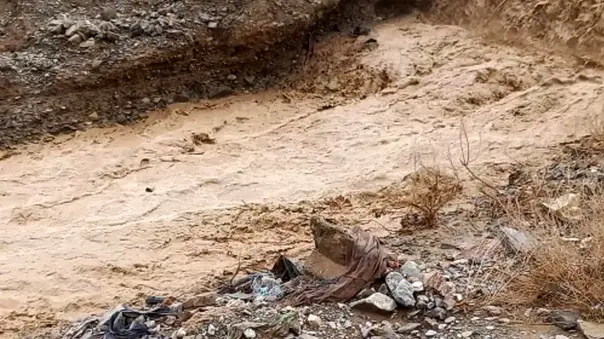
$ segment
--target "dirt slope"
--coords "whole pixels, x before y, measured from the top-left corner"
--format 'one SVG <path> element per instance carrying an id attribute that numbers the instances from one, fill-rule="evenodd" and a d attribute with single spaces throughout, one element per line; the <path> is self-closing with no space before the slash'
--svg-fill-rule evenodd
<path id="1" fill-rule="evenodd" d="M 240 253 L 247 268 L 260 264 L 281 250 L 297 256 L 311 247 L 302 215 L 294 211 L 309 205 L 296 202 L 361 190 L 372 190 L 396 181 L 414 169 L 418 157 L 426 164 L 445 163 L 458 157 L 460 120 L 463 116 L 476 159 L 475 166 L 482 171 L 514 161 L 537 161 L 547 154 L 549 146 L 585 134 L 590 128 L 578 122 L 589 122 L 601 112 L 602 74 L 599 70 L 577 70 L 571 61 L 536 51 L 485 43 L 462 28 L 421 23 L 411 17 L 384 22 L 358 41 L 363 46 L 358 67 L 382 70 L 392 82 L 377 95 L 373 86 L 357 99 L 331 108 L 338 95 L 317 98 L 302 92 L 271 92 L 175 106 L 152 113 L 150 121 L 131 127 L 96 129 L 56 139 L 54 143 L 28 147 L 2 161 L 0 169 L 0 220 L 5 226 L 0 244 L 0 309 L 2 329 L 10 334 L 27 326 L 40 326 L 102 309 L 144 293 L 185 293 L 202 288 L 235 266 Z M 352 80 L 349 73 L 329 79 L 327 86 L 337 92 Z M 191 133 L 210 133 L 217 143 L 195 145 Z M 244 203 L 295 204 L 285 209 L 240 205 Z M 368 211 L 361 208 L 344 216 L 349 219 L 364 219 Z M 371 210 L 373 202 L 360 199 L 358 204 Z M 322 43 L 332 47 L 342 40 L 334 39 Z M 364 43 L 370 37 L 377 42 Z"/>

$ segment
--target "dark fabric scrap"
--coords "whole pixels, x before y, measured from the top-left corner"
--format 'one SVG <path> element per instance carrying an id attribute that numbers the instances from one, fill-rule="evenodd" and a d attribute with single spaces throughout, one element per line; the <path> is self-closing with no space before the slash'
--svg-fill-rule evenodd
<path id="1" fill-rule="evenodd" d="M 300 276 L 303 274 L 302 269 L 294 262 L 290 259 L 282 255 L 281 255 L 276 262 L 273 267 L 271 271 L 274 275 L 276 279 L 281 279 L 282 282 L 287 282 Z"/>
<path id="2" fill-rule="evenodd" d="M 376 280 L 384 276 L 387 270 L 387 263 L 389 259 L 389 254 L 385 248 L 380 244 L 379 239 L 371 234 L 364 231 L 358 226 L 353 229 L 351 233 L 354 243 L 350 256 L 347 260 L 347 270 L 343 275 L 336 279 L 328 282 L 322 281 L 302 283 L 299 289 L 295 291 L 289 296 L 289 300 L 295 305 L 308 304 L 318 302 L 341 302 L 348 301 L 359 293 L 363 289 L 367 287 Z"/>

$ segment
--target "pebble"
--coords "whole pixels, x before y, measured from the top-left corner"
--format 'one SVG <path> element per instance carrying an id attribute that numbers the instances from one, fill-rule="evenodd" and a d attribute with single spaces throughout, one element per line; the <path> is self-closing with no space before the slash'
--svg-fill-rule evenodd
<path id="1" fill-rule="evenodd" d="M 227 79 L 232 81 L 237 79 L 237 76 L 233 74 L 231 74 L 227 76 Z"/>
<path id="2" fill-rule="evenodd" d="M 469 338 L 475 333 L 472 331 L 465 331 L 461 333 L 461 336 L 464 338 Z"/>
<path id="3" fill-rule="evenodd" d="M 78 45 L 82 48 L 89 48 L 95 45 L 95 41 L 93 39 L 89 39 L 89 40 L 82 42 Z"/>
<path id="4" fill-rule="evenodd" d="M 444 320 L 445 324 L 449 324 L 453 323 L 456 319 L 455 317 L 449 317 Z"/>
<path id="5" fill-rule="evenodd" d="M 213 29 L 217 28 L 218 27 L 218 23 L 216 22 L 211 22 L 207 24 L 208 28 Z"/>
<path id="6" fill-rule="evenodd" d="M 432 330 L 429 330 L 425 332 L 425 336 L 428 337 L 433 337 L 437 335 L 438 333 L 436 331 Z"/>
<path id="7" fill-rule="evenodd" d="M 77 31 L 79 28 L 79 26 L 75 24 L 73 24 L 66 30 L 65 35 L 65 36 L 70 37 L 74 35 Z"/>
<path id="8" fill-rule="evenodd" d="M 490 331 L 495 329 L 495 327 L 493 326 L 486 326 L 485 328 Z"/>
<path id="9" fill-rule="evenodd" d="M 183 338 L 185 337 L 187 333 L 186 332 L 183 328 L 181 328 L 179 329 L 173 333 L 172 338 L 174 339 L 179 338 Z"/>
<path id="10" fill-rule="evenodd" d="M 423 283 L 420 281 L 416 281 L 411 284 L 412 287 L 415 292 L 422 292 L 424 289 Z"/>
<path id="11" fill-rule="evenodd" d="M 398 327 L 397 331 L 404 334 L 412 332 L 421 327 L 421 324 L 419 323 L 407 323 Z"/>
<path id="12" fill-rule="evenodd" d="M 489 305 L 490 306 L 485 306 L 484 308 L 487 313 L 491 315 L 499 315 L 502 313 L 502 309 L 500 307 Z"/>
<path id="13" fill-rule="evenodd" d="M 396 302 L 391 298 L 381 293 L 375 293 L 368 297 L 367 298 L 352 302 L 350 305 L 351 308 L 371 308 L 378 311 L 383 311 L 390 312 L 394 311 L 397 307 Z"/>
<path id="14" fill-rule="evenodd" d="M 78 34 L 73 34 L 68 40 L 69 42 L 74 44 L 78 44 L 82 41 L 82 37 Z"/>
<path id="15" fill-rule="evenodd" d="M 310 314 L 307 320 L 310 325 L 315 328 L 319 328 L 322 326 L 322 322 L 321 318 L 316 315 L 312 314 Z"/>
<path id="16" fill-rule="evenodd" d="M 447 315 L 445 310 L 439 307 L 435 307 L 435 308 L 430 310 L 425 313 L 428 317 L 444 320 L 447 318 Z"/>
<path id="17" fill-rule="evenodd" d="M 249 328 L 245 330 L 243 334 L 244 334 L 244 337 L 249 339 L 256 338 L 256 333 L 253 329 Z"/>
<path id="18" fill-rule="evenodd" d="M 209 324 L 208 327 L 207 331 L 208 335 L 212 336 L 216 334 L 216 330 L 217 330 L 215 326 L 213 324 Z"/>
<path id="19" fill-rule="evenodd" d="M 401 267 L 400 271 L 405 277 L 410 278 L 417 279 L 421 279 L 422 277 L 421 271 L 419 265 L 413 261 L 408 261 Z"/>
<path id="20" fill-rule="evenodd" d="M 117 13 L 116 10 L 110 7 L 104 7 L 101 12 L 100 15 L 102 20 L 108 21 L 116 18 L 117 17 Z"/>
<path id="21" fill-rule="evenodd" d="M 511 322 L 512 321 L 508 318 L 500 318 L 499 321 L 501 323 L 507 324 Z"/>
<path id="22" fill-rule="evenodd" d="M 566 336 L 562 335 L 557 335 L 556 334 L 555 339 L 570 339 Z"/>

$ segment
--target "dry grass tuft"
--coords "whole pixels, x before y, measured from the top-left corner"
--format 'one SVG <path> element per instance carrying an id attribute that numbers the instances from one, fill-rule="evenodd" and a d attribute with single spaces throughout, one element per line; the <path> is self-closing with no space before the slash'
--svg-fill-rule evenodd
<path id="1" fill-rule="evenodd" d="M 604 210 L 601 206 L 604 202 L 604 196 L 597 196 L 589 205 L 598 207 L 597 211 L 592 210 L 589 216 L 573 226 L 571 238 L 560 235 L 567 232 L 556 226 L 548 230 L 534 230 L 533 233 L 538 235 L 539 245 L 522 263 L 512 269 L 515 273 L 508 272 L 509 279 L 506 283 L 505 288 L 495 295 L 494 301 L 510 305 L 531 307 L 536 306 L 543 306 L 577 310 L 584 316 L 591 318 L 600 319 L 604 318 Z"/>
<path id="2" fill-rule="evenodd" d="M 406 179 L 407 184 L 404 189 L 405 193 L 398 202 L 402 205 L 414 209 L 422 215 L 424 223 L 426 227 L 436 227 L 438 212 L 461 193 L 462 187 L 456 177 L 447 174 L 436 168 L 424 167 L 419 170 L 408 175 Z"/>

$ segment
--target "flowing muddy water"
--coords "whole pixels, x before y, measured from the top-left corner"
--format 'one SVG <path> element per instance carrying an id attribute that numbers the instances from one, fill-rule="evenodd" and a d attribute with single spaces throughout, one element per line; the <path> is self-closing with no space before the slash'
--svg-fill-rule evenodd
<path id="1" fill-rule="evenodd" d="M 307 229 L 286 227 L 287 211 L 269 225 L 241 225 L 236 209 L 251 203 L 284 204 L 362 190 L 373 190 L 401 179 L 416 167 L 418 157 L 424 164 L 445 164 L 458 157 L 461 120 L 462 116 L 477 168 L 517 161 L 531 161 L 547 155 L 548 146 L 583 135 L 601 110 L 601 73 L 586 71 L 576 73 L 569 61 L 541 53 L 486 43 L 459 27 L 422 24 L 411 17 L 384 22 L 370 33 L 378 43 L 362 53 L 361 64 L 386 70 L 394 81 L 380 93 L 325 109 L 320 99 L 294 93 L 286 95 L 271 92 L 175 106 L 153 114 L 150 120 L 137 126 L 92 130 L 56 140 L 52 145 L 32 146 L 0 162 L 0 221 L 5 225 L 0 242 L 0 309 L 3 331 L 17 330 L 26 324 L 40 325 L 101 310 L 142 294 L 184 293 L 203 288 L 207 282 L 236 267 L 239 254 L 247 265 L 257 264 L 283 251 L 298 256 L 312 247 Z M 191 152 L 191 133 L 211 132 L 217 143 L 197 145 Z"/>

